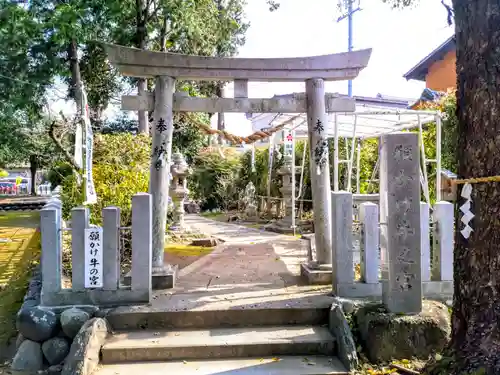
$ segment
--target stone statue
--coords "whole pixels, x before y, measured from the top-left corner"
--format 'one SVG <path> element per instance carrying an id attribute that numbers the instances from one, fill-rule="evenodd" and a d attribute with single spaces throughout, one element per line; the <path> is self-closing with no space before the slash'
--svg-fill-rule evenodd
<path id="1" fill-rule="evenodd" d="M 253 183 L 249 182 L 245 187 L 243 201 L 245 205 L 245 213 L 248 218 L 254 218 L 257 216 L 256 193 L 256 189 Z"/>

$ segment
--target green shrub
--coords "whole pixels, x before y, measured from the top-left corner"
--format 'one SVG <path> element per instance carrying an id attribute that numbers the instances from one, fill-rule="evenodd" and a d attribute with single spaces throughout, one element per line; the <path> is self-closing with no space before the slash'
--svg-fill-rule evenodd
<path id="1" fill-rule="evenodd" d="M 94 185 L 98 199 L 97 203 L 90 206 L 91 222 L 98 225 L 102 224 L 102 209 L 109 206 L 115 206 L 121 208 L 121 219 L 122 225 L 127 226 L 131 224 L 131 199 L 134 194 L 148 191 L 150 154 L 151 145 L 150 137 L 141 135 L 135 136 L 123 133 L 119 134 L 101 135 L 96 138 L 94 149 L 93 170 Z M 64 217 L 69 218 L 71 209 L 82 204 L 82 195 L 76 176 L 72 174 L 64 180 L 62 194 Z"/>
<path id="2" fill-rule="evenodd" d="M 199 155 L 195 157 L 193 165 L 193 174 L 190 179 L 189 186 L 192 197 L 200 202 L 200 206 L 204 210 L 221 208 L 222 209 L 229 209 L 236 206 L 238 198 L 238 173 L 240 169 L 240 158 L 236 155 L 230 152 L 226 152 L 224 159 L 218 151 L 202 151 Z"/>
<path id="3" fill-rule="evenodd" d="M 50 169 L 48 173 L 48 180 L 50 183 L 52 189 L 62 184 L 65 179 L 73 174 L 73 168 L 69 163 L 65 162 L 56 162 Z"/>

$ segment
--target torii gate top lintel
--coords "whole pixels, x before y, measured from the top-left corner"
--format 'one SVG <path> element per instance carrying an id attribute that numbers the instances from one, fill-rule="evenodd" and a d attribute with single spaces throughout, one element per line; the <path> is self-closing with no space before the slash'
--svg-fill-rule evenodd
<path id="1" fill-rule="evenodd" d="M 121 73 L 128 76 L 141 77 L 167 76 L 189 80 L 234 80 L 300 82 L 314 78 L 320 78 L 326 81 L 347 80 L 356 78 L 360 71 L 367 66 L 371 53 L 371 49 L 342 53 L 308 57 L 280 58 L 226 58 L 199 56 L 150 51 L 110 44 L 103 44 L 110 62 L 119 69 Z"/>
<path id="2" fill-rule="evenodd" d="M 143 111 L 153 109 L 154 113 L 150 187 L 153 209 L 153 234 L 152 238 L 153 276 L 156 285 L 172 285 L 167 276 L 173 274 L 172 267 L 165 267 L 164 258 L 166 215 L 173 128 L 173 111 L 197 112 L 290 113 L 307 112 L 309 140 L 311 147 L 311 178 L 313 182 L 313 204 L 315 215 L 315 236 L 318 264 L 332 264 L 330 233 L 331 228 L 329 208 L 330 196 L 330 179 L 327 135 L 325 129 L 327 121 L 326 114 L 332 112 L 351 112 L 355 110 L 354 98 L 333 97 L 325 94 L 325 81 L 348 80 L 356 78 L 361 70 L 366 67 L 371 55 L 371 49 L 331 55 L 295 58 L 226 58 L 193 56 L 142 50 L 133 48 L 106 44 L 105 48 L 110 62 L 124 75 L 147 78 L 156 77 L 154 96 L 143 92 L 133 100 L 127 100 L 126 109 Z M 175 94 L 175 84 L 177 80 L 234 81 L 234 98 L 198 98 Z M 287 98 L 248 99 L 248 81 L 262 81 L 305 82 L 306 94 Z"/>

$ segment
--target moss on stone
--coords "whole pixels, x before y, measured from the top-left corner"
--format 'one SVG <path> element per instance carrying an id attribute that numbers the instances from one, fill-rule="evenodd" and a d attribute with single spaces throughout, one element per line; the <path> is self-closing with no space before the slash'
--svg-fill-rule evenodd
<path id="1" fill-rule="evenodd" d="M 398 359 L 413 358 L 426 359 L 433 353 L 441 352 L 448 342 L 451 329 L 450 318 L 446 306 L 434 301 L 424 301 L 422 313 L 415 315 L 394 314 L 388 313 L 382 304 L 368 304 L 358 309 L 355 314 L 359 333 L 359 337 L 369 359 L 372 363 L 376 363 Z"/>

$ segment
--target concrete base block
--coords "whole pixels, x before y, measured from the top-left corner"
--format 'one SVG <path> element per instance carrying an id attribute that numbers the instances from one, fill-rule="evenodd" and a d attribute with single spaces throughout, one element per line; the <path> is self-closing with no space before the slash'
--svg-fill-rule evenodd
<path id="1" fill-rule="evenodd" d="M 117 290 L 108 291 L 97 289 L 89 289 L 82 291 L 73 291 L 68 289 L 55 293 L 44 293 L 42 290 L 41 301 L 41 305 L 49 307 L 54 306 L 83 305 L 110 306 L 110 307 L 128 305 L 146 304 L 151 303 L 151 290 L 131 290 L 130 287 L 125 287 Z"/>
<path id="2" fill-rule="evenodd" d="M 301 276 L 307 279 L 309 285 L 327 285 L 332 283 L 332 270 L 331 265 L 316 265 L 313 263 L 301 263 L 300 268 L 301 266 Z"/>
<path id="3" fill-rule="evenodd" d="M 332 292 L 336 295 L 340 297 L 353 298 L 361 298 L 368 297 L 381 296 L 382 292 L 382 287 L 381 283 L 376 283 L 370 284 L 359 282 L 353 282 L 355 283 L 343 284 L 338 284 L 336 288 L 337 289 Z"/>
<path id="4" fill-rule="evenodd" d="M 339 284 L 333 292 L 336 296 L 350 298 L 379 297 L 382 295 L 383 284 L 388 284 L 381 281 L 382 282 L 369 284 L 361 282 L 356 282 L 348 284 Z M 428 298 L 448 299 L 453 297 L 453 281 L 431 281 L 429 282 L 422 282 L 423 297 Z"/>
<path id="5" fill-rule="evenodd" d="M 154 290 L 171 289 L 175 287 L 175 283 L 177 276 L 178 266 L 176 265 L 168 268 L 158 269 L 154 268 L 152 274 L 152 289 Z"/>
<path id="6" fill-rule="evenodd" d="M 175 287 L 175 283 L 177 276 L 178 266 L 176 265 L 169 268 L 165 267 L 166 268 L 158 269 L 154 268 L 152 276 L 152 290 L 171 289 Z M 131 286 L 131 273 L 129 272 L 124 276 L 123 281 L 124 286 Z"/>

